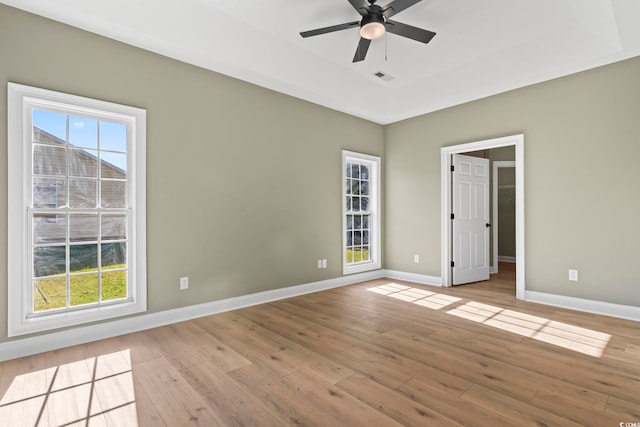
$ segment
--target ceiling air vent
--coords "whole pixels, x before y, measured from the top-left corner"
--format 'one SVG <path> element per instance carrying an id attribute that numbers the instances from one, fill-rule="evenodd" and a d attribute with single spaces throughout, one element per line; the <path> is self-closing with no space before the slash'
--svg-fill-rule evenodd
<path id="1" fill-rule="evenodd" d="M 374 76 L 386 82 L 390 81 L 394 79 L 394 77 L 385 73 L 381 71 L 380 71 L 373 73 L 373 77 Z"/>

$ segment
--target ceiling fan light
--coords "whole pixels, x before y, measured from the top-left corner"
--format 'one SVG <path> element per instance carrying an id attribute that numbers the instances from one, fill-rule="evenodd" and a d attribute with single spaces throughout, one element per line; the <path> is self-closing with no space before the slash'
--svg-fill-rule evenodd
<path id="1" fill-rule="evenodd" d="M 361 23 L 360 33 L 361 37 L 366 39 L 373 40 L 378 38 L 382 36 L 385 32 L 384 19 L 381 15 L 375 14 L 371 14 L 364 17 Z"/>

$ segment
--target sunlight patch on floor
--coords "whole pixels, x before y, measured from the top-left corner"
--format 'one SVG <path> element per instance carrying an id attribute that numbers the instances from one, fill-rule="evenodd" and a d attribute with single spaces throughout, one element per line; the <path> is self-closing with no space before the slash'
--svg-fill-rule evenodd
<path id="1" fill-rule="evenodd" d="M 561 347 L 595 357 L 600 357 L 606 348 L 611 337 L 609 334 L 511 310 L 500 307 L 474 301 L 469 301 L 445 312 L 454 316 Z M 455 303 L 462 301 L 462 299 L 448 295 L 394 283 L 389 283 L 367 289 L 369 291 L 432 309 L 437 310 Z"/>
<path id="2" fill-rule="evenodd" d="M 0 420 L 10 426 L 114 425 L 123 426 L 137 426 L 137 414 L 129 350 L 121 351 L 16 376 L 0 401 Z"/>
<path id="3" fill-rule="evenodd" d="M 412 303 L 436 310 L 447 306 L 461 300 L 462 299 L 421 289 L 393 283 L 390 283 L 366 289 L 369 291 Z"/>

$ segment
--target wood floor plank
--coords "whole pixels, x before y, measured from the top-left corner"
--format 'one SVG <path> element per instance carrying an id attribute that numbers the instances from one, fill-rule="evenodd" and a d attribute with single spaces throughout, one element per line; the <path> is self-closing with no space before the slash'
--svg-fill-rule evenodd
<path id="1" fill-rule="evenodd" d="M 605 412 L 620 417 L 621 421 L 629 421 L 640 422 L 640 399 L 636 399 L 629 401 L 611 397 L 608 400 Z"/>
<path id="2" fill-rule="evenodd" d="M 243 322 L 244 326 L 251 325 L 254 331 L 279 346 L 279 357 L 294 365 L 305 367 L 329 383 L 333 384 L 353 374 L 353 371 L 344 366 L 314 352 L 286 338 L 281 334 L 281 330 L 276 327 L 271 323 L 266 323 L 263 321 L 265 309 L 269 309 L 266 305 L 248 310 L 243 310 L 238 316 L 238 322 Z"/>
<path id="3" fill-rule="evenodd" d="M 167 425 L 152 400 L 146 392 L 139 379 L 134 374 L 133 379 L 134 390 L 136 401 L 136 409 L 138 421 L 138 427 L 162 427 Z"/>
<path id="4" fill-rule="evenodd" d="M 381 385 L 358 374 L 354 374 L 338 383 L 337 387 L 368 405 L 372 407 L 405 426 L 418 425 L 458 426 L 462 425 L 423 405 L 411 400 L 404 395 Z"/>
<path id="5" fill-rule="evenodd" d="M 418 380 L 411 380 L 396 389 L 410 399 L 423 405 L 439 413 L 444 415 L 454 421 L 466 426 L 517 426 L 518 424 L 496 412 L 484 408 L 459 397 L 444 395 L 437 389 L 431 386 L 429 383 Z"/>
<path id="6" fill-rule="evenodd" d="M 473 385 L 461 398 L 486 409 L 500 414 L 510 419 L 519 425 L 540 426 L 564 426 L 579 427 L 583 425 L 535 407 L 517 399 L 512 398 L 481 386 Z"/>
<path id="7" fill-rule="evenodd" d="M 282 426 L 283 420 L 277 417 L 260 402 L 252 393 L 245 390 L 229 376 L 219 370 L 217 366 L 210 362 L 206 362 L 185 368 L 180 372 L 187 382 L 202 396 L 209 402 L 210 406 L 215 412 L 228 426 Z"/>
<path id="8" fill-rule="evenodd" d="M 282 420 L 282 425 L 301 426 L 331 426 L 337 424 L 322 407 L 316 406 L 303 399 L 287 386 L 281 383 L 266 372 L 264 372 L 264 368 L 256 365 L 252 365 L 230 372 L 228 375 L 241 385 L 245 391 L 250 392 L 277 417 Z"/>
<path id="9" fill-rule="evenodd" d="M 139 364 L 134 371 L 134 375 L 154 404 L 155 408 L 166 424 L 170 426 L 179 425 L 205 426 L 224 425 L 222 421 L 209 406 L 204 398 L 191 387 L 170 362 L 160 358 Z"/>
<path id="10" fill-rule="evenodd" d="M 614 426 L 620 422 L 619 417 L 607 414 L 602 410 L 605 408 L 593 407 L 589 407 L 582 405 L 574 399 L 567 398 L 561 394 L 540 390 L 531 402 L 531 405 L 542 410 L 556 415 L 568 420 L 584 426 L 588 425 L 605 426 L 610 425 Z"/>

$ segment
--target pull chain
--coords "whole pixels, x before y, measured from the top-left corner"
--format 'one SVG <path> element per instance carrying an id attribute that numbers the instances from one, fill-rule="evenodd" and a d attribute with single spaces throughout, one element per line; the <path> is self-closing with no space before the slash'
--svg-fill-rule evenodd
<path id="1" fill-rule="evenodd" d="M 386 30 L 384 35 L 385 39 L 385 61 L 386 63 L 388 58 L 387 55 L 388 48 L 387 41 L 388 33 Z"/>

